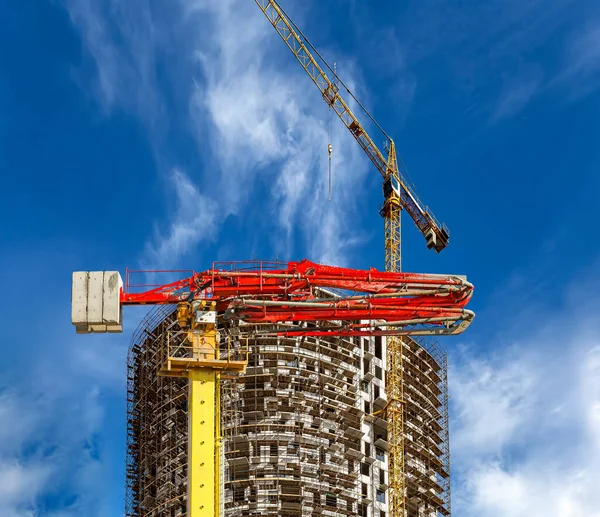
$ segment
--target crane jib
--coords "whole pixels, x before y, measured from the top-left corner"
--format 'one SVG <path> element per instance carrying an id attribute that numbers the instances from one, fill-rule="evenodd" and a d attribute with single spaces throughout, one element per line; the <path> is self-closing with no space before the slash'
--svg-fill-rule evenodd
<path id="1" fill-rule="evenodd" d="M 387 161 L 384 153 L 380 150 L 341 95 L 339 87 L 330 80 L 311 52 L 311 48 L 326 68 L 333 71 L 323 58 L 275 0 L 254 0 L 321 93 L 325 102 L 332 108 L 357 141 L 365 153 L 385 179 L 388 175 L 389 154 Z M 405 209 L 426 239 L 428 248 L 439 252 L 447 246 L 449 239 L 448 229 L 438 221 L 420 200 L 416 193 L 411 189 L 398 170 L 394 151 L 393 160 L 400 185 L 394 188 L 401 206 Z M 389 140 L 387 135 L 349 89 L 345 88 L 351 97 Z M 342 85 L 341 80 L 335 75 Z"/>

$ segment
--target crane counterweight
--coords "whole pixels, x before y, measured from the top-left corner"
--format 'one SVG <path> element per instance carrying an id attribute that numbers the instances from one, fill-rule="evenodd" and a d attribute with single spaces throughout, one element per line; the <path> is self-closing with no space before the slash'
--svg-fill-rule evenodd
<path id="1" fill-rule="evenodd" d="M 123 286 L 123 281 L 118 271 L 83 272 L 79 271 L 72 274 L 72 321 L 76 328 L 77 333 L 104 332 L 122 332 L 122 314 L 120 300 L 120 296 Z"/>

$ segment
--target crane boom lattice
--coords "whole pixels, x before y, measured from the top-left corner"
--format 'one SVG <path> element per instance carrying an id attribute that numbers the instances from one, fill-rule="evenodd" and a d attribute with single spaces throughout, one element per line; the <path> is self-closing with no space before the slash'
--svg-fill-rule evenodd
<path id="1" fill-rule="evenodd" d="M 393 140 L 381 129 L 386 139 L 387 155 L 381 151 L 341 94 L 341 90 L 337 83 L 344 85 L 336 74 L 336 84 L 330 80 L 323 68 L 333 69 L 321 58 L 322 67 L 313 53 L 318 54 L 308 40 L 275 0 L 254 0 L 319 90 L 324 100 L 334 111 L 353 136 L 384 179 L 383 188 L 385 201 L 380 213 L 385 218 L 396 217 L 391 205 L 398 205 L 407 211 L 417 227 L 426 239 L 429 248 L 439 252 L 447 246 L 449 239 L 449 229 L 439 222 L 419 197 L 404 173 L 400 169 Z M 394 250 L 386 242 L 386 264 L 390 265 L 389 271 L 400 271 L 400 250 Z M 399 232 L 399 221 L 392 225 L 394 230 Z M 392 238 L 394 242 L 401 242 L 398 234 Z M 363 108 L 366 115 L 374 121 L 370 114 Z M 348 93 L 354 98 L 349 90 L 345 88 Z"/>

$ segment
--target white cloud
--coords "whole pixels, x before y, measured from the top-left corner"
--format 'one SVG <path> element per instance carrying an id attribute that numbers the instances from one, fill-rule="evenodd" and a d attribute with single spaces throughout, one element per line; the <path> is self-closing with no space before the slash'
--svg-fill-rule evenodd
<path id="1" fill-rule="evenodd" d="M 24 409 L 20 401 L 14 392 L 6 391 L 0 393 L 0 456 L 7 451 L 12 451 L 20 449 L 23 439 L 31 428 L 37 423 L 36 415 Z"/>
<path id="2" fill-rule="evenodd" d="M 222 213 L 217 202 L 210 197 L 202 194 L 186 174 L 176 169 L 171 174 L 170 183 L 174 197 L 175 210 L 171 216 L 167 231 L 163 233 L 158 229 L 156 230 L 154 240 L 148 243 L 146 253 L 148 263 L 144 267 L 153 268 L 163 268 L 173 265 L 184 254 L 200 242 L 213 239 L 218 228 L 218 218 Z"/>
<path id="3" fill-rule="evenodd" d="M 101 486 L 97 477 L 102 475 L 101 461 L 95 452 L 91 452 L 89 444 L 101 426 L 102 420 L 98 398 L 98 390 L 75 385 L 72 377 L 67 391 L 63 391 L 52 373 L 47 372 L 43 378 L 32 371 L 29 385 L 15 387 L 12 391 L 0 391 L 0 435 L 4 439 L 0 443 L 0 515 L 14 517 L 33 517 L 41 514 L 47 497 L 64 496 L 66 500 L 60 509 L 64 516 L 76 516 L 85 511 L 90 515 L 101 515 L 104 505 L 94 498 L 100 494 L 95 490 Z M 74 501 L 69 501 L 70 494 L 76 495 Z M 35 361 L 34 368 L 40 365 Z"/>
<path id="4" fill-rule="evenodd" d="M 197 143 L 197 155 L 203 166 L 203 174 L 175 177 L 176 200 L 168 231 L 157 231 L 148 244 L 143 262 L 163 265 L 172 263 L 185 252 L 193 250 L 208 235 L 215 236 L 225 218 L 231 215 L 244 218 L 248 232 L 256 231 L 264 220 L 274 221 L 276 230 L 267 237 L 273 248 L 291 256 L 311 252 L 313 260 L 331 259 L 343 263 L 357 241 L 359 190 L 367 169 L 366 161 L 357 145 L 336 119 L 333 133 L 335 185 L 333 201 L 327 203 L 327 110 L 316 90 L 255 4 L 236 0 L 216 2 L 181 0 L 169 10 L 169 17 L 159 8 L 150 9 L 148 2 L 141 2 L 139 11 L 114 0 L 101 3 L 87 1 L 67 3 L 72 20 L 80 30 L 98 69 L 99 96 L 104 105 L 113 108 L 118 105 L 137 114 L 151 131 L 164 125 L 172 130 L 169 117 L 161 107 L 164 96 L 160 85 L 171 84 L 175 90 L 189 93 L 188 99 L 174 98 L 170 110 L 180 112 L 187 110 L 187 119 L 178 129 L 181 139 L 189 129 Z M 161 62 L 161 83 L 155 80 L 159 39 L 161 53 L 170 57 Z M 189 195 L 200 215 L 191 215 L 192 209 L 182 209 L 182 195 Z M 156 151 L 161 166 L 171 160 L 163 147 Z M 214 199 L 219 209 L 209 202 Z"/>
<path id="5" fill-rule="evenodd" d="M 52 471 L 50 464 L 42 464 L 35 462 L 26 465 L 15 459 L 14 460 L 0 463 L 0 509 L 3 505 L 5 510 L 11 511 L 10 508 L 29 507 L 35 507 L 35 499 L 48 482 Z M 28 514 L 30 510 L 25 510 Z"/>
<path id="6" fill-rule="evenodd" d="M 523 425 L 525 417 L 533 408 L 537 398 L 536 393 L 538 371 L 525 361 L 519 352 L 513 356 L 507 353 L 502 355 L 502 361 L 498 363 L 491 363 L 487 360 L 469 358 L 452 376 L 452 384 L 454 395 L 455 415 L 458 423 L 452 443 L 453 449 L 461 454 L 467 451 L 471 453 L 479 452 L 500 454 L 505 443 L 513 438 L 519 427 Z"/>
<path id="7" fill-rule="evenodd" d="M 584 363 L 581 379 L 580 391 L 583 402 L 582 407 L 586 424 L 587 437 L 590 441 L 592 450 L 600 457 L 600 343 L 589 351 L 582 359 Z"/>
<path id="8" fill-rule="evenodd" d="M 450 373 L 452 401 L 454 405 L 451 442 L 454 482 L 454 510 L 461 515 L 497 517 L 553 517 L 600 516 L 600 493 L 597 489 L 600 467 L 600 328 L 596 316 L 600 302 L 597 297 L 582 304 L 573 289 L 566 287 L 565 307 L 553 310 L 547 309 L 544 316 L 529 320 L 529 331 L 514 337 L 509 330 L 499 337 L 491 334 L 474 359 L 474 347 L 463 348 Z M 521 322 L 510 321 L 511 327 L 528 328 Z"/>

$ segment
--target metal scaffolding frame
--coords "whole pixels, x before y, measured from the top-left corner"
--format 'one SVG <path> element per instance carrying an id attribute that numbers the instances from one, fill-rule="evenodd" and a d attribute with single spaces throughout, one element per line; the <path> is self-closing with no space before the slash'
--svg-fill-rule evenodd
<path id="1" fill-rule="evenodd" d="M 156 306 L 143 320 L 133 336 L 128 356 L 127 373 L 127 463 L 126 480 L 127 486 L 125 515 L 129 517 L 156 517 L 161 516 L 178 517 L 186 514 L 187 458 L 187 398 L 188 394 L 187 379 L 163 377 L 159 375 L 162 363 L 161 346 L 170 331 L 178 325 L 172 306 Z"/>
<path id="2" fill-rule="evenodd" d="M 226 446 L 225 514 L 230 516 L 257 515 L 269 516 L 340 515 L 355 515 L 359 501 L 358 460 L 361 456 L 361 420 L 363 415 L 357 397 L 360 368 L 360 358 L 353 338 L 292 338 L 275 337 L 260 339 L 251 344 L 248 370 L 236 385 L 224 383 L 223 403 L 223 435 Z"/>
<path id="3" fill-rule="evenodd" d="M 224 517 L 261 516 L 305 517 L 309 515 L 378 517 L 387 511 L 388 472 L 386 404 L 385 379 L 385 338 L 381 338 L 380 360 L 374 356 L 373 338 L 339 337 L 272 337 L 250 339 L 247 373 L 239 378 L 221 381 L 221 421 L 223 440 L 221 451 L 221 513 Z M 187 431 L 187 379 L 160 376 L 161 352 L 177 325 L 173 306 L 157 306 L 146 316 L 133 336 L 127 364 L 127 517 L 178 517 L 186 515 Z M 450 515 L 450 495 L 448 427 L 447 356 L 435 339 L 411 339 L 403 336 L 402 355 L 404 406 L 405 491 L 406 517 L 434 517 Z M 363 492 L 361 469 L 367 463 L 370 488 Z"/>

